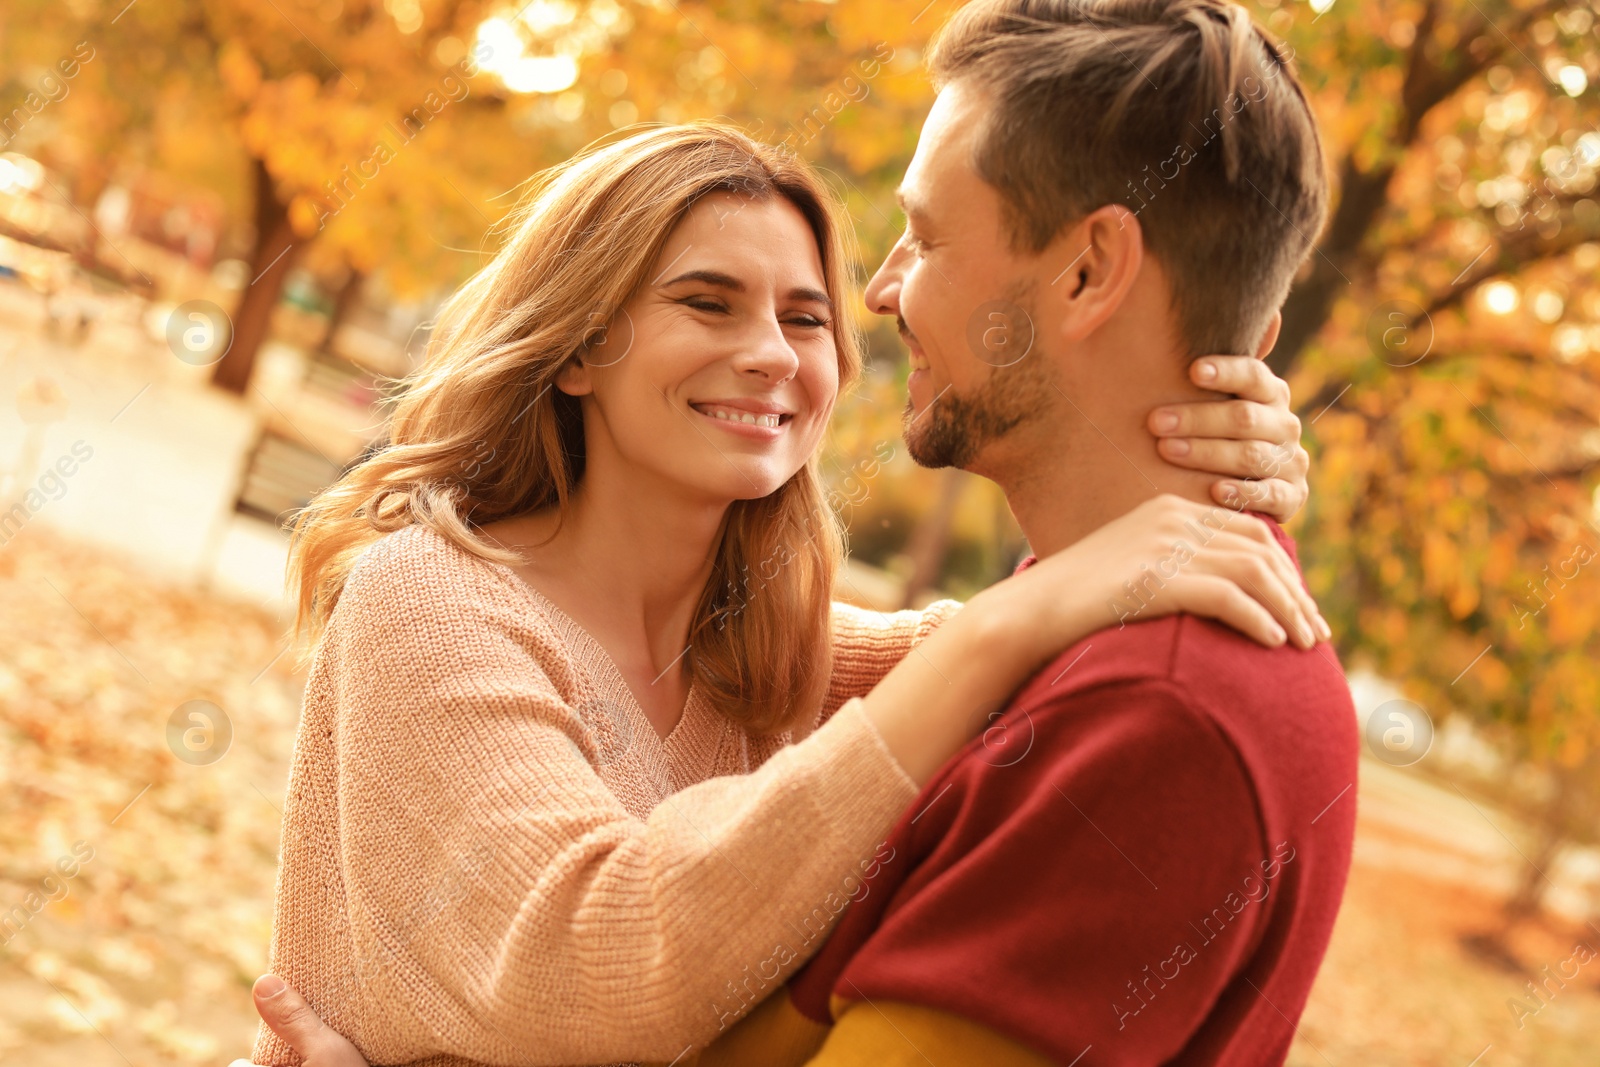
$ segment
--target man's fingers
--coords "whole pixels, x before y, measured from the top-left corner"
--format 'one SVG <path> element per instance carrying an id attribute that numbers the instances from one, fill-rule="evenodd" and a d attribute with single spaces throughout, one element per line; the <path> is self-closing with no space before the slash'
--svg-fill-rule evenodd
<path id="1" fill-rule="evenodd" d="M 328 1027 L 299 993 L 276 976 L 270 974 L 259 977 L 253 988 L 253 996 L 258 1013 L 269 1028 L 296 1051 L 312 1067 L 366 1067 L 366 1061 L 359 1051 L 339 1034 Z"/>
<path id="2" fill-rule="evenodd" d="M 1287 404 L 1289 394 L 1287 384 L 1275 375 L 1267 365 L 1254 357 L 1242 355 L 1211 355 L 1193 361 L 1189 368 L 1191 381 L 1203 388 L 1270 405 Z"/>

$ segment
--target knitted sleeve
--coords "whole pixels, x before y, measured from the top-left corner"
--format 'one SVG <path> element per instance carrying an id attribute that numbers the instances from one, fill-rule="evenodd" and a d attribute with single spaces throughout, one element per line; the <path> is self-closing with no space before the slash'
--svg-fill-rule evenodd
<path id="1" fill-rule="evenodd" d="M 329 636 L 336 710 L 338 876 L 343 879 L 359 972 L 353 1039 L 372 1062 L 405 1062 L 445 1054 L 502 1064 L 553 1065 L 673 1057 L 712 1038 L 745 1004 L 729 990 L 774 989 L 815 949 L 838 913 L 831 906 L 917 791 L 856 704 L 848 704 L 806 740 L 780 751 L 750 775 L 710 779 L 672 795 L 643 819 L 632 816 L 597 774 L 580 710 L 565 702 L 553 676 L 571 668 L 509 602 L 496 599 L 493 579 L 444 553 L 369 553 L 348 585 Z"/>
<path id="2" fill-rule="evenodd" d="M 849 699 L 866 695 L 890 670 L 939 625 L 962 608 L 960 601 L 938 600 L 921 610 L 906 610 L 887 613 L 870 610 L 835 601 L 832 608 L 833 671 L 820 721 L 825 721 Z"/>

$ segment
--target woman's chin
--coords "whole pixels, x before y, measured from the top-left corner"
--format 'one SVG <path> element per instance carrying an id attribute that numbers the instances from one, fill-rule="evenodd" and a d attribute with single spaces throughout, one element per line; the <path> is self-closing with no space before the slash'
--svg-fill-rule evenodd
<path id="1" fill-rule="evenodd" d="M 720 479 L 714 491 L 725 495 L 729 501 L 761 499 L 776 493 L 788 482 L 799 469 L 775 469 L 765 464 L 729 464 L 724 467 L 730 477 Z"/>

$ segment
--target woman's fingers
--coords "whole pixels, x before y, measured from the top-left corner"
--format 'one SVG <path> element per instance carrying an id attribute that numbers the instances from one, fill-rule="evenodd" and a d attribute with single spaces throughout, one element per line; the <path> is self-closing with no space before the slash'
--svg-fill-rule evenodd
<path id="1" fill-rule="evenodd" d="M 1225 527 L 1231 533 L 1238 533 L 1266 549 L 1267 556 L 1281 580 L 1299 605 L 1303 616 L 1310 624 L 1314 638 L 1306 645 L 1315 644 L 1315 639 L 1330 640 L 1332 633 L 1314 599 L 1306 589 L 1298 568 L 1292 558 L 1267 525 L 1252 517 L 1235 510 Z M 1245 483 L 1260 486 L 1281 485 L 1286 493 L 1294 489 L 1286 483 Z M 1258 510 L 1271 511 L 1263 507 Z"/>
<path id="2" fill-rule="evenodd" d="M 367 1067 L 367 1062 L 359 1051 L 341 1035 L 327 1026 L 299 993 L 276 976 L 268 974 L 259 977 L 253 988 L 253 996 L 258 1013 L 267 1026 L 298 1053 L 307 1067 Z"/>
<path id="3" fill-rule="evenodd" d="M 1299 595 L 1298 582 L 1285 573 L 1271 554 L 1258 545 L 1240 540 L 1237 548 L 1231 547 L 1237 542 L 1220 541 L 1198 557 L 1196 574 L 1210 574 L 1228 579 L 1254 598 L 1280 622 L 1292 641 L 1300 648 L 1310 648 L 1317 642 L 1315 607 Z"/>
<path id="4" fill-rule="evenodd" d="M 1285 452 L 1285 461 L 1302 434 L 1300 420 L 1286 405 L 1271 405 L 1251 400 L 1233 399 L 1167 405 L 1153 410 L 1147 420 L 1147 427 L 1159 438 L 1215 438 L 1231 440 L 1259 440 L 1279 447 Z"/>
<path id="5" fill-rule="evenodd" d="M 1230 511 L 1194 505 L 1195 513 L 1202 517 L 1198 529 L 1205 539 L 1197 556 L 1202 568 L 1235 580 L 1269 607 L 1284 624 L 1298 645 L 1309 649 L 1317 639 L 1331 637 L 1331 632 L 1312 598 L 1305 589 L 1298 570 L 1289 554 L 1266 524 L 1252 516 Z M 1206 535 L 1203 531 L 1208 529 L 1216 532 Z"/>
<path id="6" fill-rule="evenodd" d="M 1289 401 L 1289 387 L 1264 362 L 1251 356 L 1237 355 L 1213 355 L 1194 360 L 1190 366 L 1190 378 L 1197 386 L 1270 406 L 1287 406 Z"/>
<path id="7" fill-rule="evenodd" d="M 1253 510 L 1270 516 L 1280 523 L 1285 522 L 1300 510 L 1308 497 L 1304 483 L 1278 479 L 1270 479 L 1259 481 L 1222 479 L 1211 484 L 1210 491 L 1212 498 L 1220 504 L 1236 510 Z"/>
<path id="8" fill-rule="evenodd" d="M 1261 479 L 1278 477 L 1285 466 L 1296 461 L 1292 450 L 1258 440 L 1236 440 L 1201 438 L 1165 438 L 1158 440 L 1157 449 L 1164 458 L 1174 465 L 1244 479 Z"/>
<path id="9" fill-rule="evenodd" d="M 1229 579 L 1208 575 L 1196 575 L 1191 579 L 1182 601 L 1182 610 L 1192 614 L 1213 619 L 1232 627 L 1266 647 L 1273 648 L 1285 643 L 1286 636 L 1282 627 L 1262 604 Z"/>
<path id="10" fill-rule="evenodd" d="M 1103 527 L 1079 546 L 1079 550 L 1106 558 L 1099 571 L 1135 576 L 1122 587 L 1132 587 L 1141 603 L 1137 614 L 1152 606 L 1157 614 L 1187 611 L 1223 620 L 1271 647 L 1288 639 L 1301 648 L 1310 648 L 1329 632 L 1313 600 L 1305 590 L 1296 565 L 1269 525 L 1254 516 L 1224 507 L 1210 506 L 1166 494 L 1149 500 L 1129 514 Z M 1218 581 L 1238 595 L 1225 596 Z M 1051 559 L 1073 560 L 1065 552 Z M 1255 607 L 1240 603 L 1241 597 Z"/>

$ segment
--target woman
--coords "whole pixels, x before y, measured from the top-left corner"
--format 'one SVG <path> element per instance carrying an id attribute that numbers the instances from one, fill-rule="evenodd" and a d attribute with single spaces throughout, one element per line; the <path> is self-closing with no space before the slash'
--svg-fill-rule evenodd
<path id="1" fill-rule="evenodd" d="M 839 209 L 805 165 L 719 126 L 656 128 L 590 151 L 546 176 L 505 249 L 446 306 L 427 359 L 396 407 L 391 443 L 316 499 L 296 526 L 301 619 L 319 632 L 287 798 L 272 965 L 374 1061 L 589 1063 L 671 1058 L 715 1033 L 721 988 L 783 941 L 806 946 L 780 962 L 791 972 L 827 931 L 808 927 L 827 896 L 845 890 L 917 789 L 985 723 L 984 715 L 1059 649 L 1109 622 L 1102 605 L 1172 541 L 1163 524 L 1205 509 L 1164 497 L 958 606 L 885 616 L 828 604 L 841 542 L 819 490 L 815 456 L 837 394 L 860 369 Z M 1271 645 L 1323 625 L 1288 560 L 1259 521 L 1235 515 L 1147 610 L 1212 615 Z M 289 1047 L 263 1030 L 255 1061 L 291 1063 Z"/>

